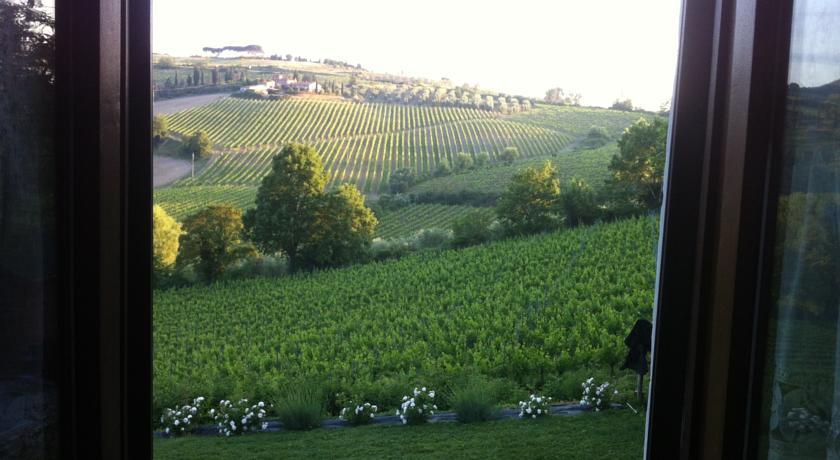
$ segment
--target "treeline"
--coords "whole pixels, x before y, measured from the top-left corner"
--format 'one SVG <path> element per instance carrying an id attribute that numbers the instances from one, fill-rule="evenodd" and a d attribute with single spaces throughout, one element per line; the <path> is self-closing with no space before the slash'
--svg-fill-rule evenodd
<path id="1" fill-rule="evenodd" d="M 345 85 L 342 91 L 343 96 L 359 101 L 397 103 L 419 105 L 428 105 L 471 108 L 506 113 L 517 113 L 531 110 L 536 103 L 533 99 L 521 96 L 516 96 L 490 92 L 467 85 L 452 87 L 412 83 L 359 82 L 352 80 L 349 84 Z"/>

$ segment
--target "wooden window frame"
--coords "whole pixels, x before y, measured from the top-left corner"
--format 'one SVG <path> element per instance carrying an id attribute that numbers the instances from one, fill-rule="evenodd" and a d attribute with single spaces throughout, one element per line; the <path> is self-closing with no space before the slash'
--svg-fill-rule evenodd
<path id="1" fill-rule="evenodd" d="M 680 54 L 671 116 L 657 276 L 654 349 L 645 446 L 646 458 L 749 457 L 755 454 L 754 445 L 761 346 L 766 320 L 758 307 L 765 294 L 774 204 L 781 125 L 786 77 L 792 0 L 683 0 Z M 65 365 L 61 387 L 61 451 L 69 458 L 152 458 L 152 435 L 149 424 L 152 401 L 151 209 L 152 205 L 151 128 L 151 0 L 56 0 L 58 123 L 60 145 L 59 206 L 63 354 Z"/>

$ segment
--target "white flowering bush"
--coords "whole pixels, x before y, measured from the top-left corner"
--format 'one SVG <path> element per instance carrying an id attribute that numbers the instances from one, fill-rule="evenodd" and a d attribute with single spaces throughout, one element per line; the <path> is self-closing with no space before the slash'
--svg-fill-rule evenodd
<path id="1" fill-rule="evenodd" d="M 354 426 L 368 424 L 374 420 L 375 414 L 378 410 L 378 407 L 368 402 L 360 403 L 350 400 L 340 411 L 339 419 L 345 421 L 349 424 Z"/>
<path id="2" fill-rule="evenodd" d="M 434 390 L 429 390 L 425 387 L 419 388 L 415 387 L 411 396 L 404 396 L 400 408 L 396 410 L 396 415 L 399 416 L 403 424 L 421 424 L 426 422 L 430 416 L 434 415 L 434 411 L 438 409 L 435 403 L 435 396 L 436 394 Z"/>
<path id="3" fill-rule="evenodd" d="M 817 414 L 813 414 L 807 409 L 803 407 L 797 407 L 791 409 L 782 419 L 781 423 L 783 430 L 797 434 L 818 433 L 826 432 L 829 428 L 829 423 Z"/>
<path id="4" fill-rule="evenodd" d="M 216 424 L 220 435 L 228 436 L 241 434 L 250 431 L 266 430 L 268 424 L 265 420 L 268 406 L 262 401 L 251 405 L 247 399 L 241 399 L 235 403 L 229 400 L 222 400 L 217 408 L 211 409 L 209 413 Z"/>
<path id="5" fill-rule="evenodd" d="M 534 419 L 541 417 L 548 416 L 550 413 L 550 404 L 552 398 L 536 394 L 531 394 L 528 400 L 519 402 L 520 411 L 519 416 L 521 418 L 530 418 Z"/>
<path id="6" fill-rule="evenodd" d="M 205 398 L 200 396 L 192 400 L 191 404 L 186 404 L 179 407 L 169 408 L 165 408 L 160 420 L 160 428 L 166 435 L 175 436 L 190 432 L 199 422 L 203 415 L 202 408 Z"/>
<path id="7" fill-rule="evenodd" d="M 612 388 L 609 382 L 605 381 L 598 385 L 593 376 L 581 383 L 582 391 L 582 398 L 579 404 L 585 408 L 595 410 L 596 412 L 610 408 L 613 397 L 618 395 L 618 391 Z"/>

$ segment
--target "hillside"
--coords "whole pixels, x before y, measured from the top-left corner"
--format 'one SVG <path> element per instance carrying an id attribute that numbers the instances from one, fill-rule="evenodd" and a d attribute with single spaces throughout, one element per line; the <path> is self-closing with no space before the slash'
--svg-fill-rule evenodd
<path id="1" fill-rule="evenodd" d="M 473 369 L 523 389 L 548 384 L 567 372 L 593 367 L 603 369 L 620 364 L 625 348 L 621 340 L 637 318 L 651 316 L 658 226 L 656 218 L 642 218 L 526 238 L 508 240 L 468 249 L 419 254 L 399 260 L 276 279 L 261 278 L 155 292 L 154 331 L 155 410 L 199 394 L 212 399 L 246 396 L 266 398 L 280 385 L 308 378 L 372 401 L 398 401 L 404 389 L 420 382 L 443 389 L 460 372 Z"/>
<path id="2" fill-rule="evenodd" d="M 452 223 L 457 219 L 473 211 L 477 211 L 487 215 L 494 216 L 493 208 L 452 205 L 434 204 L 414 204 L 409 206 L 392 211 L 378 212 L 377 216 L 380 222 L 376 230 L 375 236 L 381 238 L 390 238 L 408 236 L 420 229 L 439 228 L 451 228 Z"/>
<path id="3" fill-rule="evenodd" d="M 594 189 L 600 188 L 609 175 L 608 167 L 610 160 L 618 151 L 617 144 L 613 143 L 600 148 L 588 150 L 577 150 L 549 156 L 544 156 L 518 161 L 511 165 L 495 165 L 448 176 L 433 178 L 419 183 L 411 189 L 411 193 L 419 194 L 423 193 L 456 194 L 463 191 L 467 191 L 493 195 L 501 195 L 513 175 L 527 167 L 538 166 L 545 161 L 551 161 L 559 173 L 561 181 L 574 177 L 583 179 Z"/>
<path id="4" fill-rule="evenodd" d="M 492 158 L 508 146 L 516 146 L 524 157 L 543 156 L 559 152 L 592 126 L 626 127 L 639 115 L 607 110 L 569 109 L 559 112 L 553 107 L 537 107 L 534 114 L 508 116 L 470 108 L 407 105 L 382 103 L 355 103 L 333 97 L 294 97 L 275 101 L 259 101 L 227 98 L 215 103 L 173 114 L 170 118 L 170 128 L 183 136 L 203 128 L 222 151 L 196 179 L 180 181 L 179 186 L 206 185 L 257 185 L 268 169 L 271 156 L 286 142 L 301 142 L 313 145 L 321 154 L 332 183 L 354 182 L 363 192 L 377 193 L 385 188 L 390 172 L 401 167 L 411 167 L 421 174 L 433 171 L 440 160 L 459 152 L 489 152 Z"/>

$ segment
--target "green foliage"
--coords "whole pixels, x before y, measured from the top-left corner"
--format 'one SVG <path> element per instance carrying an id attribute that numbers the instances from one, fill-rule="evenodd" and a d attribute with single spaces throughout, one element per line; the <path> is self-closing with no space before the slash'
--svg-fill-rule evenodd
<path id="1" fill-rule="evenodd" d="M 540 236 L 494 242 L 457 251 L 419 252 L 399 260 L 321 271 L 305 276 L 251 279 L 155 292 L 154 324 L 155 414 L 199 393 L 211 400 L 226 398 L 273 399 L 277 388 L 289 387 L 305 377 L 334 384 L 338 389 L 384 406 L 397 404 L 404 390 L 420 382 L 444 389 L 463 368 L 534 390 L 571 369 L 610 366 L 605 357 L 627 352 L 622 340 L 639 317 L 651 318 L 658 225 L 657 218 L 640 218 L 568 230 Z"/>
<path id="2" fill-rule="evenodd" d="M 324 414 L 324 410 L 321 392 L 310 385 L 296 385 L 295 388 L 289 388 L 278 397 L 273 404 L 278 418 L 285 429 L 296 431 L 308 430 L 320 427 Z"/>
<path id="3" fill-rule="evenodd" d="M 519 151 L 516 147 L 510 146 L 512 147 L 506 147 L 503 152 L 499 156 L 499 160 L 508 165 L 513 164 L 520 156 Z"/>
<path id="4" fill-rule="evenodd" d="M 183 153 L 188 156 L 194 154 L 197 158 L 201 158 L 207 156 L 211 153 L 212 143 L 206 131 L 202 130 L 198 130 L 191 135 L 183 145 Z"/>
<path id="5" fill-rule="evenodd" d="M 178 256 L 179 246 L 179 239 L 182 233 L 181 224 L 167 214 L 165 210 L 156 204 L 153 208 L 153 267 L 156 273 L 171 269 L 174 265 Z"/>
<path id="6" fill-rule="evenodd" d="M 159 205 L 175 219 L 181 220 L 203 208 L 211 205 L 226 204 L 244 210 L 253 208 L 256 194 L 256 187 L 244 186 L 193 186 L 191 187 L 177 187 L 155 188 L 154 193 L 154 202 Z"/>
<path id="7" fill-rule="evenodd" d="M 489 165 L 490 161 L 490 156 L 488 152 L 479 152 L 475 154 L 474 163 L 476 168 L 482 168 Z"/>
<path id="8" fill-rule="evenodd" d="M 610 142 L 610 137 L 607 131 L 602 127 L 592 127 L 587 134 L 585 139 L 581 142 L 580 146 L 584 148 L 591 149 L 598 148 Z"/>
<path id="9" fill-rule="evenodd" d="M 447 249 L 451 245 L 453 238 L 452 230 L 440 228 L 428 228 L 419 230 L 414 236 L 414 241 L 413 246 L 415 250 L 436 250 Z"/>
<path id="10" fill-rule="evenodd" d="M 561 206 L 564 214 L 566 224 L 570 226 L 587 225 L 593 224 L 599 216 L 599 212 L 598 201 L 595 193 L 583 179 L 573 178 L 563 184 L 562 191 Z"/>
<path id="11" fill-rule="evenodd" d="M 483 243 L 487 241 L 491 238 L 490 227 L 493 221 L 493 215 L 478 209 L 464 214 L 453 222 L 451 227 L 453 232 L 453 245 L 459 247 L 465 247 Z"/>
<path id="12" fill-rule="evenodd" d="M 661 206 L 667 131 L 667 122 L 660 118 L 654 118 L 652 122 L 645 119 L 641 119 L 625 131 L 618 142 L 619 152 L 611 161 L 609 168 L 611 175 L 609 186 L 619 193 L 624 195 L 626 200 L 632 205 L 643 211 L 657 209 Z"/>
<path id="13" fill-rule="evenodd" d="M 439 161 L 435 170 L 435 176 L 438 177 L 447 176 L 452 174 L 452 169 L 449 159 L 444 158 Z"/>
<path id="14" fill-rule="evenodd" d="M 506 191 L 502 194 L 496 209 L 497 215 L 509 228 L 512 234 L 517 235 L 533 234 L 550 230 L 558 225 L 557 207 L 560 202 L 560 183 L 555 169 L 550 162 L 546 161 L 540 168 L 529 167 L 513 176 Z"/>
<path id="15" fill-rule="evenodd" d="M 173 69 L 177 68 L 176 64 L 173 58 L 169 56 L 161 56 L 157 61 L 154 66 L 158 69 Z"/>
<path id="16" fill-rule="evenodd" d="M 454 165 L 454 170 L 459 172 L 468 170 L 474 168 L 475 162 L 471 154 L 460 152 L 455 155 L 453 163 Z"/>
<path id="17" fill-rule="evenodd" d="M 497 401 L 495 397 L 495 389 L 491 382 L 480 376 L 476 376 L 462 383 L 454 388 L 449 398 L 449 406 L 456 413 L 456 417 L 459 422 L 466 423 L 480 422 L 492 420 L 499 416 L 499 410 L 497 406 Z"/>
<path id="18" fill-rule="evenodd" d="M 243 229 L 242 214 L 240 210 L 226 205 L 215 205 L 206 208 L 187 218 L 183 224 L 184 233 L 180 236 L 180 252 L 178 256 L 178 262 L 180 266 L 195 265 L 206 281 L 213 281 L 218 277 L 232 264 L 238 260 L 256 255 L 254 249 L 241 241 L 241 233 Z"/>
<path id="19" fill-rule="evenodd" d="M 624 100 L 616 99 L 610 108 L 614 110 L 627 111 L 633 111 L 634 109 L 632 100 L 628 98 L 629 99 L 622 99 Z"/>
<path id="20" fill-rule="evenodd" d="M 452 228 L 453 223 L 466 214 L 474 214 L 483 221 L 491 221 L 494 215 L 493 209 L 488 207 L 478 207 L 454 205 L 428 204 L 410 204 L 394 209 L 385 210 L 376 213 L 380 223 L 377 227 L 375 236 L 379 238 L 391 238 L 411 236 L 419 230 L 427 228 Z"/>
<path id="21" fill-rule="evenodd" d="M 364 205 L 365 198 L 353 185 L 343 184 L 333 191 L 323 196 L 317 213 L 317 219 L 308 240 L 302 245 L 300 267 L 311 268 L 346 265 L 364 258 L 378 221 L 371 210 Z"/>
<path id="22" fill-rule="evenodd" d="M 164 140 L 168 135 L 169 131 L 168 124 L 168 120 L 165 115 L 159 114 L 153 116 L 152 131 L 153 138 L 156 144 L 158 144 Z"/>
<path id="23" fill-rule="evenodd" d="M 272 168 L 270 173 L 264 177 L 256 195 L 256 207 L 247 211 L 245 218 L 247 236 L 264 253 L 271 254 L 282 251 L 289 260 L 290 269 L 294 271 L 300 268 L 299 261 L 302 252 L 316 230 L 323 203 L 324 190 L 327 180 L 320 158 L 314 148 L 298 144 L 288 144 L 272 160 Z"/>
<path id="24" fill-rule="evenodd" d="M 390 193 L 395 194 L 403 193 L 407 192 L 410 187 L 413 186 L 417 179 L 416 174 L 411 168 L 399 168 L 392 173 L 389 178 L 389 189 Z"/>

